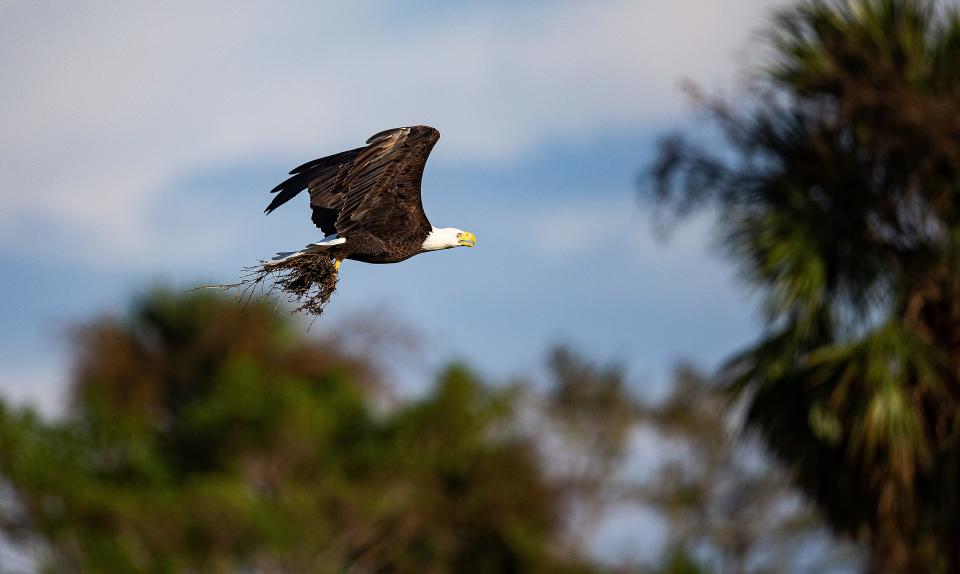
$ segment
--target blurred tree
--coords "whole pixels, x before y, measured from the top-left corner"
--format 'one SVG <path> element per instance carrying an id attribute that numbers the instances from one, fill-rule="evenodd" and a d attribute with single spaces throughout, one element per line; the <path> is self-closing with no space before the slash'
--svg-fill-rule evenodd
<path id="1" fill-rule="evenodd" d="M 654 198 L 681 217 L 700 207 L 714 210 L 728 249 L 747 280 L 764 294 L 768 326 L 763 339 L 730 361 L 725 370 L 730 388 L 747 401 L 746 420 L 764 433 L 767 443 L 788 465 L 835 526 L 873 545 L 878 570 L 908 572 L 960 572 L 960 404 L 960 100 L 960 19 L 955 6 L 919 0 L 811 0 L 781 12 L 769 30 L 765 65 L 751 82 L 747 96 L 735 105 L 699 98 L 729 145 L 708 147 L 679 136 L 666 141 L 650 174 Z"/>
<path id="2" fill-rule="evenodd" d="M 373 409 L 370 394 L 377 388 L 367 364 L 329 342 L 304 339 L 290 321 L 266 306 L 251 304 L 243 311 L 231 301 L 204 295 L 177 295 L 161 290 L 139 300 L 125 319 L 102 318 L 77 330 L 77 361 L 72 408 L 64 421 L 51 422 L 0 407 L 0 476 L 7 496 L 0 506 L 0 526 L 12 539 L 41 546 L 40 564 L 54 572 L 177 572 L 181 571 L 334 572 L 589 572 L 586 562 L 558 558 L 556 543 L 561 510 L 554 486 L 545 477 L 534 444 L 512 424 L 516 402 L 514 389 L 490 390 L 465 368 L 453 367 L 441 374 L 433 391 L 421 400 L 402 403 L 385 415 Z"/>
<path id="3" fill-rule="evenodd" d="M 746 444 L 731 432 L 716 389 L 690 370 L 680 372 L 674 393 L 662 405 L 643 405 L 631 395 L 621 366 L 595 364 L 562 347 L 551 352 L 546 387 L 486 386 L 463 366 L 453 366 L 439 374 L 435 388 L 418 400 L 397 402 L 385 411 L 375 400 L 383 391 L 369 358 L 362 360 L 330 340 L 304 338 L 298 325 L 264 305 L 237 306 L 232 301 L 206 295 L 180 295 L 158 290 L 138 300 L 125 318 L 102 318 L 80 327 L 75 334 L 76 361 L 71 408 L 63 421 L 45 421 L 0 405 L 0 530 L 25 548 L 35 548 L 38 564 L 56 572 L 157 572 L 208 571 L 402 573 L 409 572 L 648 572 L 762 571 L 763 561 L 801 551 L 816 523 L 772 470 L 735 454 Z M 636 502 L 655 506 L 670 524 L 671 547 L 658 567 L 601 567 L 591 560 L 589 547 L 607 510 Z M 682 457 L 650 470 L 640 482 L 622 473 L 638 423 L 659 433 Z"/>
<path id="4" fill-rule="evenodd" d="M 664 458 L 637 487 L 638 499 L 650 505 L 665 517 L 669 531 L 669 550 L 664 570 L 682 572 L 698 570 L 723 573 L 775 573 L 787 571 L 855 571 L 862 559 L 857 549 L 834 539 L 822 518 L 793 486 L 783 468 L 765 456 L 752 434 L 738 432 L 738 411 L 730 409 L 724 389 L 689 366 L 677 370 L 671 392 L 663 402 L 643 406 L 639 419 L 668 446 Z"/>
<path id="5" fill-rule="evenodd" d="M 738 432 L 738 411 L 726 408 L 728 401 L 722 386 L 686 365 L 676 371 L 668 397 L 656 402 L 640 402 L 630 393 L 624 369 L 618 364 L 597 364 L 561 346 L 549 355 L 549 381 L 538 408 L 550 423 L 540 425 L 540 441 L 550 448 L 551 476 L 563 495 L 573 536 L 567 548 L 582 549 L 596 534 L 608 511 L 632 505 L 654 511 L 662 518 L 669 535 L 660 564 L 649 566 L 627 561 L 624 571 L 676 573 L 711 572 L 737 574 L 797 571 L 854 572 L 862 560 L 858 549 L 834 539 L 823 519 L 791 483 L 782 467 L 765 455 L 753 434 Z M 636 460 L 634 439 L 656 442 L 658 454 L 650 459 Z"/>
<path id="6" fill-rule="evenodd" d="M 568 530 L 568 549 L 584 549 L 595 534 L 609 506 L 621 501 L 619 470 L 627 454 L 630 435 L 638 420 L 639 404 L 629 391 L 623 369 L 618 365 L 598 365 L 564 347 L 557 347 L 550 352 L 548 360 L 549 384 L 538 406 L 545 419 L 541 432 L 541 442 L 550 447 L 547 458 L 553 462 L 552 476 L 562 493 L 570 526 Z"/>

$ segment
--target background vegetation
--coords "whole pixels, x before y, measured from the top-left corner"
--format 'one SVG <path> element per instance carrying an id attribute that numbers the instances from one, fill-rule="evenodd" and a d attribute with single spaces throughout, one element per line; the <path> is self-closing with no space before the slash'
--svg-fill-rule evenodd
<path id="1" fill-rule="evenodd" d="M 803 541 L 826 541 L 821 527 L 780 476 L 754 454 L 738 458 L 735 437 L 713 387 L 692 370 L 681 371 L 676 392 L 661 405 L 643 405 L 632 397 L 620 367 L 595 365 L 561 347 L 549 355 L 546 384 L 488 384 L 465 366 L 455 364 L 438 374 L 430 391 L 416 399 L 393 399 L 374 362 L 326 339 L 306 336 L 302 324 L 262 303 L 241 307 L 229 298 L 156 291 L 139 298 L 125 316 L 99 318 L 75 330 L 72 405 L 64 420 L 46 421 L 28 411 L 0 408 L 0 472 L 6 497 L 0 516 L 3 531 L 50 572 L 258 571 L 263 572 L 544 572 L 655 571 L 658 564 L 600 564 L 588 550 L 591 538 L 607 508 L 641 504 L 660 510 L 671 525 L 664 571 L 740 570 L 772 571 L 798 557 Z M 644 476 L 622 472 L 632 439 L 640 432 L 676 445 L 678 456 L 661 464 L 646 463 Z"/>
<path id="2" fill-rule="evenodd" d="M 960 180 L 960 22 L 956 5 L 913 0 L 817 1 L 802 2 L 781 14 L 769 31 L 767 64 L 753 78 L 746 97 L 733 104 L 701 97 L 708 120 L 723 133 L 722 153 L 680 136 L 667 141 L 651 173 L 653 198 L 681 217 L 700 207 L 717 210 L 721 237 L 746 281 L 763 294 L 767 328 L 757 344 L 730 359 L 722 375 L 729 390 L 746 402 L 747 417 L 837 529 L 871 545 L 878 570 L 911 572 L 960 572 L 960 515 L 956 485 L 960 470 L 960 350 L 957 327 L 960 316 L 960 213 L 957 202 Z"/>

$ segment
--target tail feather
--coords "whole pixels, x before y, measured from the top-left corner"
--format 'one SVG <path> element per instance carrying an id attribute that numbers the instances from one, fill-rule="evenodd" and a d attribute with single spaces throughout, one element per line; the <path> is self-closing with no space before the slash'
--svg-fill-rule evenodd
<path id="1" fill-rule="evenodd" d="M 264 262 L 268 266 L 275 265 L 279 263 L 302 255 L 326 250 L 334 246 L 344 244 L 347 238 L 341 238 L 334 235 L 324 237 L 321 241 L 309 244 L 304 249 L 297 251 L 279 252 L 272 258 L 270 262 Z"/>
<path id="2" fill-rule="evenodd" d="M 269 261 L 264 261 L 262 266 L 269 268 L 280 264 L 291 259 L 298 257 L 306 253 L 305 249 L 300 251 L 288 252 L 279 252 Z"/>
<path id="3" fill-rule="evenodd" d="M 309 244 L 306 246 L 306 250 L 311 251 L 319 251 L 327 249 L 334 246 L 343 244 L 346 242 L 346 238 L 337 237 L 334 233 L 334 235 L 327 236 L 321 241 Z"/>

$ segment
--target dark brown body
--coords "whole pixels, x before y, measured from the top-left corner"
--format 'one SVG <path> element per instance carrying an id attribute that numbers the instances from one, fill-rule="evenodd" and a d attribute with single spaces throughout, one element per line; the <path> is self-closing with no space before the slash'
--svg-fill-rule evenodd
<path id="1" fill-rule="evenodd" d="M 345 244 L 336 246 L 329 250 L 331 256 L 337 259 L 347 259 L 376 264 L 401 262 L 422 252 L 421 245 L 427 234 L 422 237 L 416 236 L 385 242 L 371 234 L 361 232 L 349 236 Z"/>

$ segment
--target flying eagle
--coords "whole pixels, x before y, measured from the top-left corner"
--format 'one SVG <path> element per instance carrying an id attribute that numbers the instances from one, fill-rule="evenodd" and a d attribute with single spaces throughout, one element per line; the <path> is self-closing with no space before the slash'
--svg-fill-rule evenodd
<path id="1" fill-rule="evenodd" d="M 421 253 L 462 246 L 474 247 L 476 240 L 474 234 L 455 228 L 438 228 L 431 225 L 424 211 L 421 198 L 421 181 L 427 158 L 439 138 L 439 131 L 429 126 L 415 126 L 386 130 L 370 137 L 365 146 L 308 162 L 292 170 L 289 177 L 271 191 L 277 194 L 264 211 L 268 214 L 307 188 L 309 192 L 313 223 L 326 235 L 321 241 L 309 245 L 302 251 L 281 253 L 265 265 L 278 265 L 305 254 L 322 253 L 331 257 L 337 270 L 344 259 L 373 263 L 396 263 Z"/>

